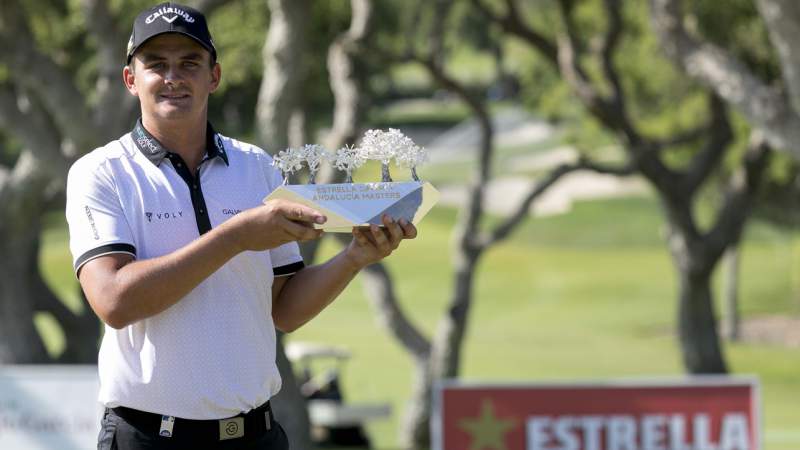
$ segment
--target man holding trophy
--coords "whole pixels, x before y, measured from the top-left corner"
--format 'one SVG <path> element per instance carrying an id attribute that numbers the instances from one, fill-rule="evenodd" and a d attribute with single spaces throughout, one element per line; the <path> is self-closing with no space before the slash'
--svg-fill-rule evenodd
<path id="1" fill-rule="evenodd" d="M 105 408 L 98 444 L 98 449 L 184 449 L 188 448 L 285 449 L 289 444 L 268 403 L 281 387 L 281 381 L 275 361 L 275 328 L 289 332 L 306 323 L 334 300 L 361 269 L 390 255 L 403 240 L 416 237 L 421 208 L 411 206 L 412 217 L 380 213 L 350 227 L 353 239 L 345 249 L 324 264 L 305 267 L 296 243 L 320 238 L 329 218 L 310 202 L 266 197 L 281 186 L 282 176 L 264 150 L 217 133 L 207 121 L 208 96 L 218 88 L 222 72 L 204 15 L 191 8 L 168 2 L 141 12 L 134 23 L 123 74 L 124 85 L 139 101 L 142 115 L 131 132 L 79 159 L 70 170 L 67 189 L 67 214 L 74 268 L 91 307 L 106 325 L 98 363 L 101 385 L 99 397 Z M 349 148 L 336 163 L 352 169 L 369 154 Z M 303 159 L 310 166 L 319 163 L 322 156 L 305 151 Z M 370 212 L 392 209 L 384 202 Z"/>

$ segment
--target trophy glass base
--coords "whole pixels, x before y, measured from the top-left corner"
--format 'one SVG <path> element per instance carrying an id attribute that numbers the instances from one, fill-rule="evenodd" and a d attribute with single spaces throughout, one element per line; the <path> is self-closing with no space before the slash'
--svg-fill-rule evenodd
<path id="1" fill-rule="evenodd" d="M 439 192 L 428 182 L 410 181 L 412 182 L 394 182 L 288 185 L 280 186 L 263 200 L 284 199 L 303 204 L 315 209 L 328 217 L 325 224 L 314 226 L 329 232 L 351 232 L 353 227 L 366 226 L 373 224 L 382 225 L 381 217 L 386 214 L 396 220 L 404 219 L 416 225 L 430 210 L 438 200 Z"/>

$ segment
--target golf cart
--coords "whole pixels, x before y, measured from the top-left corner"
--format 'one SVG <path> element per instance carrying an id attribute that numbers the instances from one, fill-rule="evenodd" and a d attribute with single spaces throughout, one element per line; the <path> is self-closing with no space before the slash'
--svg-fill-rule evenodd
<path id="1" fill-rule="evenodd" d="M 345 402 L 340 383 L 343 365 L 352 355 L 348 350 L 339 347 L 303 342 L 288 342 L 285 349 L 287 357 L 292 361 L 297 371 L 296 376 L 302 394 L 306 399 L 312 430 L 312 438 L 316 445 L 323 447 L 330 446 L 344 446 L 370 448 L 370 442 L 364 431 L 365 422 L 389 417 L 391 413 L 390 404 L 364 403 L 355 403 Z"/>

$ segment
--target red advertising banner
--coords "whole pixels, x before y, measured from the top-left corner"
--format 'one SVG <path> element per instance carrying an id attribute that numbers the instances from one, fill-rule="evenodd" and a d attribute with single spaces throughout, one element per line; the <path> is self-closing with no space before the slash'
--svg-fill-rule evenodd
<path id="1" fill-rule="evenodd" d="M 435 389 L 432 434 L 434 450 L 761 450 L 758 380 L 750 378 L 710 376 L 700 376 L 671 382 L 651 381 L 632 381 L 572 384 L 492 385 L 442 383 Z"/>

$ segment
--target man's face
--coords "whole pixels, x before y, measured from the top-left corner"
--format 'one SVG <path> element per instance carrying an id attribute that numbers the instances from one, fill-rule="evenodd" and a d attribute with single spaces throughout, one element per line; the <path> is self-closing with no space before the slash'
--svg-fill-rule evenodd
<path id="1" fill-rule="evenodd" d="M 211 65 L 209 52 L 191 38 L 175 33 L 167 33 L 152 38 L 136 51 L 129 67 L 125 67 L 123 74 L 126 86 L 131 93 L 139 98 L 143 116 L 157 120 L 187 120 L 204 118 L 207 113 L 208 95 L 218 87 L 220 78 L 220 64 Z"/>

